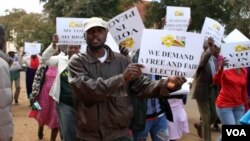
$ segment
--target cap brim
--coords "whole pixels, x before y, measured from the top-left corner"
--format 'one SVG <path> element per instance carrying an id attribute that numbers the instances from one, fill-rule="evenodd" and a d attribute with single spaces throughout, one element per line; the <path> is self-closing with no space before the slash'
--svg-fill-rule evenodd
<path id="1" fill-rule="evenodd" d="M 92 23 L 91 25 L 87 25 L 84 29 L 86 31 L 90 29 L 90 28 L 97 27 L 101 27 L 106 29 L 107 28 L 103 25 L 99 23 Z"/>

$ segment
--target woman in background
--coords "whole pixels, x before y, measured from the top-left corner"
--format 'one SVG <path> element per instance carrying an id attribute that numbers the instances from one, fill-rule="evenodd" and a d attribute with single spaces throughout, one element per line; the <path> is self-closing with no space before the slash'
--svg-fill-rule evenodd
<path id="1" fill-rule="evenodd" d="M 30 95 L 32 91 L 32 86 L 35 74 L 36 74 L 36 71 L 41 61 L 41 56 L 39 55 L 32 55 L 24 56 L 24 53 L 21 57 L 21 63 L 26 65 L 26 68 L 27 66 L 25 73 L 26 71 L 26 80 L 25 78 L 26 82 L 26 91 L 28 99 L 29 99 Z M 30 105 L 31 107 L 32 103 L 30 100 Z"/>
<path id="2" fill-rule="evenodd" d="M 219 118 L 223 126 L 224 125 L 238 125 L 240 124 L 239 120 L 249 108 L 248 102 L 247 89 L 247 69 L 245 68 L 237 68 L 225 70 L 223 69 L 225 65 L 227 65 L 228 61 L 224 58 L 220 67 L 218 71 L 215 75 L 213 81 L 214 79 L 214 83 L 220 85 L 221 87 L 219 94 L 216 100 L 216 110 Z M 221 137 L 218 139 L 221 140 Z"/>
<path id="3" fill-rule="evenodd" d="M 30 96 L 31 101 L 34 102 L 37 100 L 42 110 L 38 110 L 36 115 L 33 116 L 37 121 L 39 125 L 38 130 L 38 138 L 41 139 L 43 138 L 43 133 L 44 125 L 47 125 L 51 130 L 51 134 L 50 141 L 55 141 L 58 133 L 58 119 L 56 109 L 56 104 L 52 97 L 49 94 L 50 91 L 55 79 L 57 72 L 57 67 L 49 66 L 45 65 L 45 63 L 41 63 L 36 73 L 33 84 L 32 88 L 32 92 Z M 54 54 L 57 55 L 57 54 L 58 53 Z"/>

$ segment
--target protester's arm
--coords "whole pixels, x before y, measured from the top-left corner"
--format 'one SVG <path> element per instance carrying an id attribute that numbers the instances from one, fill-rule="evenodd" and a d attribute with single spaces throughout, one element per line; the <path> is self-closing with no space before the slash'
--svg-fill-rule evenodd
<path id="1" fill-rule="evenodd" d="M 150 80 L 148 77 L 144 77 L 141 79 L 136 78 L 132 79 L 129 83 L 130 86 L 129 87 L 133 92 L 134 93 L 138 94 L 138 96 L 147 97 L 156 97 L 165 96 L 169 96 L 171 92 L 174 92 L 181 89 L 181 87 L 186 81 L 187 80 L 183 77 L 175 76 L 171 76 L 166 79 L 162 79 L 155 81 Z"/>
<path id="2" fill-rule="evenodd" d="M 10 67 L 10 71 L 21 71 L 22 69 L 21 62 L 21 58 L 19 54 L 17 55 L 15 55 L 13 63 Z"/>
<path id="3" fill-rule="evenodd" d="M 71 57 L 69 64 L 69 82 L 71 83 L 75 96 L 82 101 L 93 102 L 103 101 L 115 96 L 126 96 L 127 94 L 126 88 L 131 86 L 131 90 L 138 92 L 138 96 L 149 97 L 154 97 L 162 95 L 167 96 L 171 92 L 180 89 L 181 87 L 180 83 L 183 83 L 183 80 L 175 77 L 172 77 L 168 79 L 164 79 L 157 81 L 152 82 L 149 78 L 145 77 L 146 78 L 141 78 L 142 74 L 141 70 L 142 64 L 129 64 L 130 61 L 128 59 L 124 59 L 121 63 L 124 64 L 120 66 L 127 66 L 122 74 L 118 74 L 108 78 L 104 78 L 100 77 L 96 78 L 93 78 L 89 75 L 94 72 L 88 72 L 92 70 L 90 70 L 87 62 L 83 58 L 88 57 L 81 54 L 76 54 Z"/>
<path id="4" fill-rule="evenodd" d="M 53 36 L 53 40 L 52 44 L 48 47 L 47 48 L 43 53 L 42 56 L 42 62 L 45 62 L 46 65 L 53 66 L 57 66 L 58 64 L 59 59 L 60 59 L 58 55 L 57 56 L 53 56 L 58 50 L 58 45 L 57 45 L 59 38 L 58 40 L 58 35 L 54 34 Z"/>
<path id="5" fill-rule="evenodd" d="M 208 41 L 207 45 L 208 47 L 203 53 L 200 60 L 197 71 L 197 75 L 199 75 L 199 72 L 204 69 L 206 68 L 208 62 L 210 57 L 215 53 L 214 45 L 214 41 L 213 38 L 209 37 L 207 43 Z"/>
<path id="6" fill-rule="evenodd" d="M 207 49 L 202 55 L 199 63 L 196 75 L 200 75 L 199 74 L 200 71 L 205 69 L 209 60 L 209 58 L 210 58 L 212 54 L 210 50 L 211 49 Z"/>
<path id="7" fill-rule="evenodd" d="M 223 58 L 222 61 L 221 66 L 219 66 L 219 68 L 215 75 L 214 74 L 213 80 L 214 84 L 219 85 L 221 85 L 221 80 L 224 68 L 224 65 L 225 67 L 228 63 L 228 60 L 225 58 Z"/>
<path id="8" fill-rule="evenodd" d="M 74 92 L 73 92 L 76 97 L 80 100 L 88 102 L 97 102 L 104 101 L 112 97 L 121 95 L 126 94 L 125 85 L 125 81 L 123 75 L 124 74 L 118 74 L 106 79 L 101 77 L 95 78 L 91 78 L 90 73 L 92 73 L 93 72 L 89 72 L 88 66 L 83 64 L 89 64 L 86 62 L 84 62 L 85 60 L 79 58 L 77 53 L 71 57 L 71 58 L 69 62 L 69 81 L 71 84 Z M 87 57 L 85 56 L 81 56 L 81 58 L 83 57 Z"/>
<path id="9" fill-rule="evenodd" d="M 18 71 L 22 70 L 22 66 L 17 62 L 14 61 L 10 67 L 10 69 L 8 70 L 13 71 Z"/>
<path id="10" fill-rule="evenodd" d="M 57 66 L 58 64 L 59 58 L 58 54 L 57 56 L 53 56 L 53 54 L 57 52 L 57 48 L 54 48 L 52 44 L 43 52 L 42 57 L 42 62 L 45 62 L 46 65 L 53 66 Z"/>
<path id="11" fill-rule="evenodd" d="M 13 62 L 11 58 L 6 54 L 2 51 L 0 49 L 0 57 L 4 60 L 10 65 L 8 66 L 11 66 Z"/>

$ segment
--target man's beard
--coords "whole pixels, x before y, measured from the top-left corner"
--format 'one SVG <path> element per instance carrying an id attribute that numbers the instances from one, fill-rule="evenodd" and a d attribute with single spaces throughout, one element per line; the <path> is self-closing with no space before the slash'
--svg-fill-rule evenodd
<path id="1" fill-rule="evenodd" d="M 98 50 L 104 47 L 104 44 L 97 46 L 93 46 L 89 45 L 91 50 Z"/>

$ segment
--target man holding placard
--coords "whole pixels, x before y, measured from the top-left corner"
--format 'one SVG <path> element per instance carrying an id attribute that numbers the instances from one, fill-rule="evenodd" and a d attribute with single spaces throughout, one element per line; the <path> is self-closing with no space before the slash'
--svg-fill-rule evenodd
<path id="1" fill-rule="evenodd" d="M 198 130 L 198 134 L 201 138 L 203 135 L 203 139 L 206 141 L 211 141 L 211 132 L 210 125 L 215 119 L 216 121 L 216 117 L 211 117 L 211 110 L 212 108 L 210 104 L 212 95 L 216 95 L 213 93 L 217 93 L 217 86 L 213 85 L 213 81 L 212 80 L 215 73 L 217 69 L 217 65 L 216 60 L 214 56 L 216 52 L 215 53 L 214 40 L 210 37 L 204 44 L 204 51 L 201 57 L 201 59 L 197 70 L 192 83 L 192 87 L 190 93 L 197 103 L 201 118 L 202 121 L 199 122 L 194 124 L 195 128 Z"/>
<path id="2" fill-rule="evenodd" d="M 77 54 L 72 56 L 69 63 L 69 79 L 74 91 L 73 95 L 77 101 L 77 105 L 76 107 L 77 113 L 76 117 L 77 121 L 77 137 L 83 141 L 92 140 L 123 141 L 131 141 L 131 138 L 129 134 L 129 125 L 133 112 L 133 108 L 128 94 L 134 92 L 137 96 L 148 97 L 167 96 L 170 92 L 178 90 L 186 80 L 184 77 L 169 77 L 168 79 L 155 81 L 151 81 L 147 78 L 141 76 L 141 68 L 144 66 L 140 64 L 132 64 L 128 58 L 118 53 L 113 52 L 105 43 L 107 35 L 107 23 L 100 18 L 92 17 L 84 23 L 85 37 L 88 45 L 86 53 Z"/>

